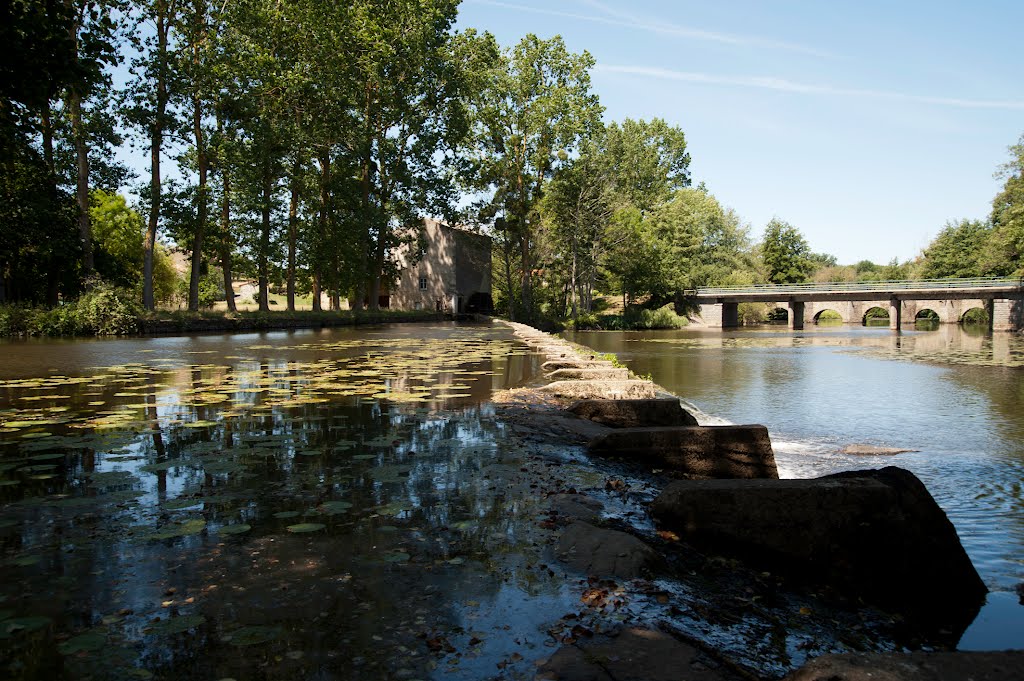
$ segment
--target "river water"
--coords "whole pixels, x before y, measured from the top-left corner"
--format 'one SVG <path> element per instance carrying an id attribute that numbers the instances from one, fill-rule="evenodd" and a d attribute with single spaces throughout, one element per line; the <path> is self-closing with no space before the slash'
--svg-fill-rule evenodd
<path id="1" fill-rule="evenodd" d="M 761 423 L 769 428 L 781 477 L 810 478 L 841 471 L 896 465 L 911 470 L 923 481 L 954 524 L 967 551 L 991 593 L 979 617 L 959 642 L 962 649 L 1024 648 L 1024 610 L 1014 592 L 1024 579 L 1024 337 L 1002 334 L 993 335 L 952 325 L 895 333 L 888 329 L 841 325 L 813 327 L 799 332 L 771 326 L 729 331 L 576 332 L 568 338 L 602 352 L 612 352 L 636 374 L 645 375 L 698 408 L 703 423 Z M 854 443 L 917 450 L 886 456 L 848 455 L 840 452 Z"/>
<path id="2" fill-rule="evenodd" d="M 779 591 L 773 578 L 676 546 L 656 532 L 643 510 L 661 484 L 657 478 L 616 463 L 588 459 L 581 447 L 550 444 L 548 436 L 518 437 L 492 401 L 495 391 L 541 381 L 540 358 L 498 325 L 402 324 L 379 327 L 160 338 L 0 342 L 0 677 L 15 679 L 533 679 L 537 665 L 560 646 L 625 623 L 665 623 L 767 678 L 777 678 L 815 654 L 852 649 L 891 650 L 903 646 L 897 627 L 880 612 L 836 609 L 813 593 Z M 961 647 L 1004 647 L 1005 636 L 1023 631 L 1011 588 L 1022 579 L 1022 349 L 1019 339 L 978 337 L 947 328 L 923 335 L 840 328 L 794 334 L 775 329 L 724 333 L 577 334 L 574 340 L 611 352 L 699 407 L 706 422 L 764 422 L 770 427 L 783 475 L 812 476 L 849 468 L 895 463 L 915 470 L 948 512 L 984 579 L 995 592 L 979 619 L 989 623 L 966 635 Z M 581 491 L 605 503 L 607 522 L 628 528 L 674 559 L 672 572 L 624 584 L 579 579 L 552 556 L 558 533 L 548 496 Z M 854 458 L 835 453 L 848 443 L 891 445 L 920 450 L 887 458 Z"/>

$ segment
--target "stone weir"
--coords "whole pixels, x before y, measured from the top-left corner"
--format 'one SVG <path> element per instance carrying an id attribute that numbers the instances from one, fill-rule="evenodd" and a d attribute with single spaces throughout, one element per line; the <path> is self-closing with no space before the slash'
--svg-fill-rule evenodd
<path id="1" fill-rule="evenodd" d="M 543 355 L 548 384 L 511 390 L 495 396 L 501 413 L 520 432 L 540 440 L 585 444 L 589 455 L 609 458 L 659 476 L 661 491 L 647 509 L 661 535 L 673 536 L 694 550 L 749 566 L 753 575 L 764 569 L 811 590 L 837 594 L 841 602 L 868 604 L 925 630 L 941 631 L 952 648 L 983 602 L 987 591 L 944 513 L 914 474 L 898 468 L 849 472 L 811 480 L 779 480 L 768 431 L 762 424 L 703 426 L 682 407 L 680 399 L 650 381 L 637 377 L 610 358 L 523 324 L 503 321 L 528 347 Z M 663 627 L 632 627 L 562 647 L 539 670 L 538 679 L 751 679 L 749 670 L 733 666 L 706 645 Z M 550 516 L 561 528 L 555 551 L 559 560 L 591 580 L 655 578 L 666 569 L 666 558 L 634 533 L 607 527 L 601 521 L 603 504 L 590 495 L 572 493 L 552 495 Z M 890 653 L 850 659 L 824 655 L 793 674 L 793 678 L 842 681 L 883 677 L 892 681 L 957 678 L 940 670 L 970 668 L 978 679 L 1001 678 L 1008 665 L 1023 679 L 1024 653 Z"/>

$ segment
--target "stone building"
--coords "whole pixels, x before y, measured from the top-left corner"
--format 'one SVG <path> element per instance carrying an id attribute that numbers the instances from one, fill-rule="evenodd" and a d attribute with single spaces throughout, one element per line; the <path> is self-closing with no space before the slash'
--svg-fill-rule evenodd
<path id="1" fill-rule="evenodd" d="M 393 309 L 408 310 L 442 310 L 455 313 L 472 312 L 490 312 L 492 308 L 491 287 L 491 239 L 487 236 L 452 227 L 432 219 L 425 219 L 424 224 L 424 247 L 417 260 L 415 249 L 403 249 L 398 255 L 401 272 L 397 281 L 388 293 L 388 306 Z"/>

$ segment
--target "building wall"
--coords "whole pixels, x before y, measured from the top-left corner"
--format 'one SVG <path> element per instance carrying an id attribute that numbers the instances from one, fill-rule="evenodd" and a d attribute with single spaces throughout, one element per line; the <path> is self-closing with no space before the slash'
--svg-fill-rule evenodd
<path id="1" fill-rule="evenodd" d="M 403 248 L 398 255 L 400 270 L 399 278 L 390 294 L 389 306 L 393 309 L 409 310 L 422 309 L 437 309 L 439 301 L 442 307 L 450 303 L 451 298 L 456 292 L 455 239 L 451 229 L 435 220 L 426 219 L 424 228 L 425 253 L 415 262 L 415 246 Z M 419 285 L 421 276 L 426 279 L 426 289 L 421 289 Z"/>

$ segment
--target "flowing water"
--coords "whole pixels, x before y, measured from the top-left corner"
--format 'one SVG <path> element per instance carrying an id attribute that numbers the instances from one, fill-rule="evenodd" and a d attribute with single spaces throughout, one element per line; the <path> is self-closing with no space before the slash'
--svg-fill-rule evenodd
<path id="1" fill-rule="evenodd" d="M 550 444 L 548 436 L 516 437 L 491 400 L 494 391 L 541 380 L 540 362 L 502 326 L 441 324 L 162 338 L 3 342 L 0 350 L 0 677 L 16 679 L 533 679 L 537 664 L 560 646 L 625 623 L 663 622 L 767 677 L 778 677 L 816 653 L 850 649 L 892 650 L 903 645 L 886 615 L 863 609 L 837 611 L 812 593 L 781 591 L 774 578 L 682 548 L 657 533 L 643 510 L 661 484 L 651 475 L 587 457 L 580 447 Z M 887 331 L 839 330 L 824 332 L 581 334 L 575 339 L 612 352 L 701 407 L 704 420 L 757 421 L 770 425 L 785 475 L 811 476 L 845 468 L 896 463 L 917 471 L 953 519 L 986 582 L 1004 597 L 1021 577 L 1021 345 L 1005 336 L 988 339 L 954 332 L 893 336 Z M 605 522 L 634 531 L 672 559 L 674 567 L 652 581 L 596 582 L 568 572 L 552 555 L 560 520 L 550 514 L 549 494 L 576 490 L 600 499 L 606 506 Z M 978 636 L 979 647 L 990 647 L 1018 621 L 1016 600 L 995 600 L 982 614 L 995 624 Z M 875 443 L 921 450 L 882 460 L 836 454 L 845 443 Z"/>
<path id="2" fill-rule="evenodd" d="M 695 406 L 703 423 L 762 423 L 769 428 L 781 477 L 810 478 L 841 471 L 895 465 L 909 469 L 923 481 L 954 524 L 967 551 L 991 592 L 987 605 L 959 643 L 962 649 L 1024 648 L 1024 609 L 1014 591 L 1024 580 L 1024 337 L 1007 334 L 992 335 L 948 325 L 927 330 L 892 333 L 888 328 L 819 326 L 796 332 L 775 326 L 731 331 L 576 332 L 569 339 L 603 352 L 612 352 L 635 373 L 647 376 Z M 915 450 L 897 455 L 871 456 L 844 454 L 841 450 L 854 443 Z"/>

